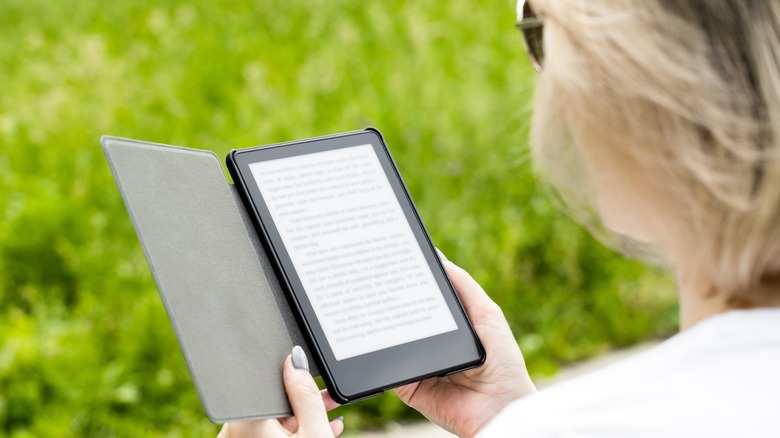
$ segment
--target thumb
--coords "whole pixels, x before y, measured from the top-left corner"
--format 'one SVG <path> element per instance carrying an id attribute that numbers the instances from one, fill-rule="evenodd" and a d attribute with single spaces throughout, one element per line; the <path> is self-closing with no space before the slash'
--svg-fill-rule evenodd
<path id="1" fill-rule="evenodd" d="M 487 317 L 498 316 L 503 317 L 503 313 L 501 310 L 469 273 L 462 268 L 449 261 L 444 261 L 443 265 L 450 280 L 458 295 L 463 306 L 473 323 L 478 323 Z"/>
<path id="2" fill-rule="evenodd" d="M 331 430 L 328 420 L 323 400 L 319 389 L 309 371 L 307 358 L 301 346 L 294 346 L 291 355 L 286 358 L 284 366 L 284 383 L 288 398 L 298 425 L 298 433 L 304 431 L 308 433 Z"/>

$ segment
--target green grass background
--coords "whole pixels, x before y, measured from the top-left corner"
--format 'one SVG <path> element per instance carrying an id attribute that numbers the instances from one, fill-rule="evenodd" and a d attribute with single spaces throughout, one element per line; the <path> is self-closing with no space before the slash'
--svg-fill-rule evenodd
<path id="1" fill-rule="evenodd" d="M 562 364 L 676 330 L 676 305 L 672 284 L 663 274 L 624 260 L 595 242 L 547 201 L 534 182 L 527 141 L 534 77 L 515 29 L 513 0 L 485 3 L 461 0 L 412 1 L 290 0 L 119 1 L 2 0 L 0 8 L 0 436 L 209 436 L 218 430 L 204 415 L 133 229 L 97 142 L 104 133 L 211 150 L 220 155 L 237 148 L 376 126 L 383 132 L 434 241 L 449 257 L 469 270 L 506 312 L 533 375 L 550 375 Z M 340 410 L 352 431 L 417 417 L 390 394 Z"/>

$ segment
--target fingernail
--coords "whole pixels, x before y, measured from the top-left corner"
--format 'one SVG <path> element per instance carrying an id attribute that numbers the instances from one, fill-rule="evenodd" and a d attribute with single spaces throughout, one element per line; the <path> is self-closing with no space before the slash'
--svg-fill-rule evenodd
<path id="1" fill-rule="evenodd" d="M 448 261 L 448 258 L 437 248 L 435 248 L 435 250 L 437 254 L 442 261 Z"/>
<path id="2" fill-rule="evenodd" d="M 294 368 L 298 369 L 302 369 L 309 372 L 309 368 L 308 361 L 307 357 L 304 351 L 300 346 L 297 345 L 293 347 L 291 355 L 292 359 L 292 364 Z"/>
<path id="3" fill-rule="evenodd" d="M 343 422 L 344 417 L 343 416 L 339 416 L 335 418 L 331 421 L 339 421 Z"/>

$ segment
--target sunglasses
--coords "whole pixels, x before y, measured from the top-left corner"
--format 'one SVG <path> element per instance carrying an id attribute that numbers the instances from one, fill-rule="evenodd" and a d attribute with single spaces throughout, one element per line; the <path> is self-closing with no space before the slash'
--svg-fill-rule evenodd
<path id="1" fill-rule="evenodd" d="M 541 72 L 544 58 L 543 39 L 543 17 L 537 14 L 530 5 L 527 0 L 519 0 L 517 11 L 521 11 L 521 16 L 520 20 L 516 22 L 517 29 L 521 32 L 526 50 L 533 66 L 537 72 Z"/>

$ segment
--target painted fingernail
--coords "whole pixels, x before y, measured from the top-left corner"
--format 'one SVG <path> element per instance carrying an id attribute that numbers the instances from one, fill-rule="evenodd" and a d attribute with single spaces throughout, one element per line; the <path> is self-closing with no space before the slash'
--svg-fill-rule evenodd
<path id="1" fill-rule="evenodd" d="M 300 346 L 297 345 L 293 347 L 291 355 L 292 357 L 292 364 L 294 368 L 298 369 L 302 369 L 309 372 L 309 368 L 308 361 L 307 357 L 304 351 Z"/>
<path id="2" fill-rule="evenodd" d="M 437 248 L 435 248 L 435 250 L 437 254 L 442 261 L 448 261 L 448 258 Z"/>

